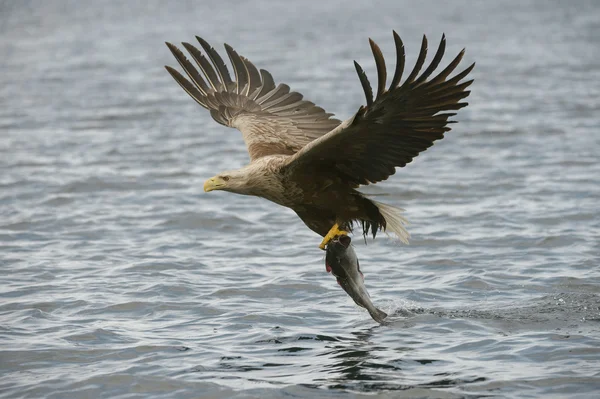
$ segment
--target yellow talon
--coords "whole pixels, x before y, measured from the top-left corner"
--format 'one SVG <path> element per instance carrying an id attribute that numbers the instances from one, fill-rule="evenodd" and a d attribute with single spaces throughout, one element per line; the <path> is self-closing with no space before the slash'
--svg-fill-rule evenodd
<path id="1" fill-rule="evenodd" d="M 339 229 L 339 226 L 336 222 L 326 235 L 319 246 L 320 249 L 325 250 L 325 249 L 327 245 L 331 240 L 337 236 L 342 235 L 348 235 L 348 232 Z"/>

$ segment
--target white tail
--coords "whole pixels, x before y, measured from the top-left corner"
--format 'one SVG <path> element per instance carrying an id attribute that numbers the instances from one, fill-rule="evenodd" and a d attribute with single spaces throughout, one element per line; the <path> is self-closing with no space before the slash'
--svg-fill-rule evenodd
<path id="1" fill-rule="evenodd" d="M 387 204 L 378 202 L 371 199 L 372 202 L 376 205 L 384 219 L 386 220 L 386 233 L 392 233 L 401 241 L 406 244 L 408 244 L 410 235 L 406 229 L 406 226 L 410 223 L 402 215 L 404 209 L 395 207 Z"/>

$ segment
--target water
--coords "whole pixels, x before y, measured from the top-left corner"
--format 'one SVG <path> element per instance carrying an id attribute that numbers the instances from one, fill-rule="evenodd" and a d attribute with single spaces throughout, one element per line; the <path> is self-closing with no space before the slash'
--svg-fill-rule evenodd
<path id="1" fill-rule="evenodd" d="M 596 397 L 600 386 L 600 216 L 600 134 L 600 8 L 596 2 L 421 3 L 393 1 L 350 5 L 340 2 L 271 3 L 267 1 L 224 4 L 145 2 L 18 2 L 0 4 L 0 324 L 0 397 L 7 398 L 230 398 L 329 397 L 333 398 L 382 397 Z M 176 64 L 163 41 L 191 41 L 197 33 L 216 45 L 224 41 L 318 104 L 346 119 L 364 100 L 351 60 L 357 59 L 375 80 L 367 37 L 375 39 L 393 63 L 392 29 L 396 29 L 406 43 L 409 64 L 414 62 L 423 32 L 433 48 L 444 31 L 448 38 L 447 62 L 463 47 L 467 47 L 466 64 L 477 61 L 469 107 L 461 111 L 455 130 L 391 179 L 367 190 L 380 200 L 406 208 L 413 240 L 407 247 L 381 237 L 365 246 L 357 236 L 354 241 L 374 304 L 391 314 L 389 325 L 378 326 L 326 274 L 319 239 L 291 211 L 258 199 L 202 190 L 203 181 L 221 170 L 243 165 L 248 159 L 239 133 L 219 126 L 175 84 L 162 66 Z"/>

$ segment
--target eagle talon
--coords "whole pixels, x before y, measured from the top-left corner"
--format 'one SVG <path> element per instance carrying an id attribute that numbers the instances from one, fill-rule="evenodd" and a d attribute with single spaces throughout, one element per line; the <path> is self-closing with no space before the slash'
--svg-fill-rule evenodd
<path id="1" fill-rule="evenodd" d="M 346 235 L 348 235 L 348 232 L 339 229 L 339 225 L 336 223 L 329 231 L 323 239 L 319 247 L 321 250 L 325 250 L 329 242 L 333 239 L 339 236 Z"/>

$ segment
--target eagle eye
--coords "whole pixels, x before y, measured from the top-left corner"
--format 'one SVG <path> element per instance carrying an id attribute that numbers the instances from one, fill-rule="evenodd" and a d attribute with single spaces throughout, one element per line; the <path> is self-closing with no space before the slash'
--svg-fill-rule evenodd
<path id="1" fill-rule="evenodd" d="M 224 176 L 223 175 L 222 180 L 227 181 L 231 180 L 230 179 L 230 177 L 228 176 Z"/>

